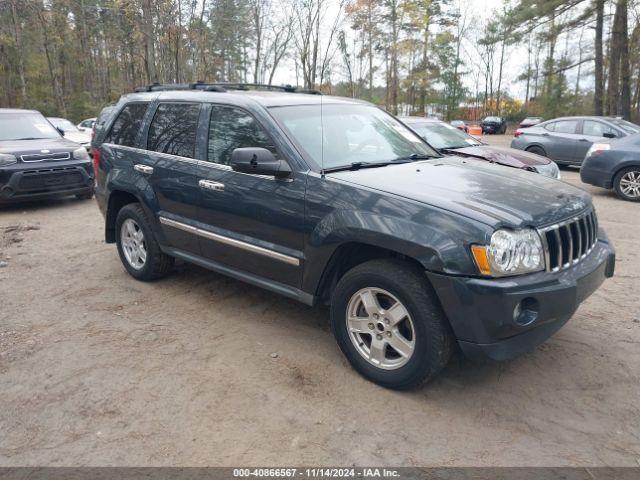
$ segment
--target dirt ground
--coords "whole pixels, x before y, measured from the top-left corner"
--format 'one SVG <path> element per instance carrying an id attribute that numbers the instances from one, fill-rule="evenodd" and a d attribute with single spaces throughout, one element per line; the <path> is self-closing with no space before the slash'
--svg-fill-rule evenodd
<path id="1" fill-rule="evenodd" d="M 639 251 L 640 205 L 622 202 L 606 191 L 581 185 L 576 171 L 562 170 L 564 180 L 592 192 L 600 221 L 617 248 L 617 273 L 580 307 L 573 319 L 549 341 L 532 352 L 512 362 L 477 364 L 457 358 L 436 380 L 416 392 L 401 393 L 385 390 L 360 378 L 347 364 L 330 334 L 326 308 L 313 309 L 193 266 L 182 267 L 166 280 L 148 284 L 134 281 L 122 268 L 114 246 L 103 243 L 103 220 L 94 201 L 69 200 L 0 208 L 0 260 L 8 264 L 0 269 L 0 466 L 37 465 L 164 465 L 379 465 L 506 466 L 579 465 L 640 466 L 640 256 Z M 509 138 L 493 137 L 490 142 L 508 142 Z"/>

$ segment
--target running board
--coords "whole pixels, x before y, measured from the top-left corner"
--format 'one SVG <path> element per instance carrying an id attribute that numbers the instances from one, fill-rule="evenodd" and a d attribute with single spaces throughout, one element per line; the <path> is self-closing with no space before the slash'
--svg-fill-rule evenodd
<path id="1" fill-rule="evenodd" d="M 229 267 L 229 266 L 177 249 L 166 247 L 161 247 L 164 252 L 169 255 L 199 266 L 236 279 L 293 299 L 310 306 L 315 304 L 315 296 L 293 287 L 259 276 Z"/>

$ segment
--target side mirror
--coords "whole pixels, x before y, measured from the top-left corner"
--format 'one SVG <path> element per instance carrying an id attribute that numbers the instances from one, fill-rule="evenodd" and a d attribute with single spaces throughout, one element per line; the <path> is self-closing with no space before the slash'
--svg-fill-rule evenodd
<path id="1" fill-rule="evenodd" d="M 604 132 L 603 135 L 603 137 L 608 138 L 617 138 L 617 135 L 615 133 L 609 132 Z"/>
<path id="2" fill-rule="evenodd" d="M 55 127 L 58 132 L 59 132 L 62 137 L 66 136 L 65 135 L 64 129 L 63 131 L 60 127 Z"/>
<path id="3" fill-rule="evenodd" d="M 273 176 L 277 178 L 285 178 L 291 176 L 291 170 L 286 161 L 276 159 L 274 155 L 267 149 L 254 147 L 238 148 L 233 151 L 231 157 L 231 166 L 233 170 L 243 173 Z"/>

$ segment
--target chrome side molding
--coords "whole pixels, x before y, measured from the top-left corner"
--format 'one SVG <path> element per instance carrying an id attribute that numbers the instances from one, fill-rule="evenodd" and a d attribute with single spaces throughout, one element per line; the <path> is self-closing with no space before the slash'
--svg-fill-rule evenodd
<path id="1" fill-rule="evenodd" d="M 247 251 L 261 255 L 295 266 L 300 266 L 300 259 L 269 249 L 238 240 L 189 225 L 161 216 L 159 218 L 161 224 L 203 237 L 215 241 L 241 249 Z"/>

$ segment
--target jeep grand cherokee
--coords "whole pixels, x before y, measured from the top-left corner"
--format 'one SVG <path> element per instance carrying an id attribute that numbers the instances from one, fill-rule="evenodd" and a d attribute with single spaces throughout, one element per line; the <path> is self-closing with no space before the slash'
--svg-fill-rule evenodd
<path id="1" fill-rule="evenodd" d="M 312 305 L 323 303 L 330 305 L 332 328 L 338 344 L 355 369 L 369 379 L 389 388 L 409 388 L 431 378 L 445 366 L 456 343 L 469 356 L 508 360 L 544 341 L 569 320 L 581 302 L 614 272 L 614 251 L 599 223 L 588 193 L 554 179 L 470 158 L 441 156 L 397 119 L 370 104 L 352 99 L 297 93 L 289 87 L 280 92 L 228 85 L 198 83 L 187 85 L 153 85 L 122 97 L 108 123 L 97 133 L 93 144 L 99 206 L 105 216 L 106 242 L 115 243 L 124 268 L 137 280 L 154 280 L 169 273 L 176 257 Z"/>

